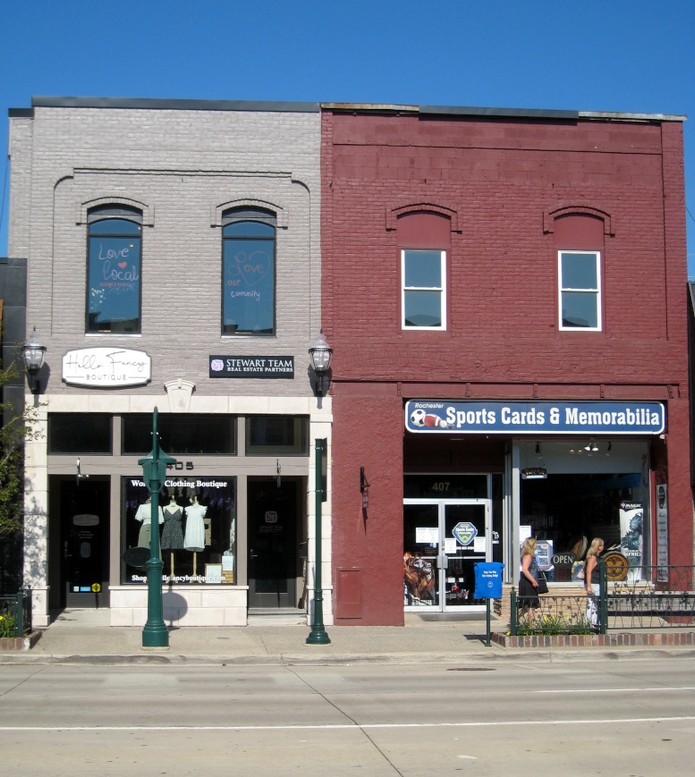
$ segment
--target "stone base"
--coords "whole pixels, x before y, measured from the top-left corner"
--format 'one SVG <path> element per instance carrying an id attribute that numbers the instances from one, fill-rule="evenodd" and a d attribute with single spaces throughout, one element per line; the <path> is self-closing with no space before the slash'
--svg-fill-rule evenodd
<path id="1" fill-rule="evenodd" d="M 695 645 L 695 632 L 671 632 L 611 633 L 604 635 L 597 634 L 585 635 L 553 635 L 513 636 L 493 632 L 490 640 L 499 646 L 513 648 L 547 648 L 608 647 L 662 647 Z"/>

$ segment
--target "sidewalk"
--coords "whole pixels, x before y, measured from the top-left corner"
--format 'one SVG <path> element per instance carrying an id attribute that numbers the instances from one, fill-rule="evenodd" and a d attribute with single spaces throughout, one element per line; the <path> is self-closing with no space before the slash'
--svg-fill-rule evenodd
<path id="1" fill-rule="evenodd" d="M 108 609 L 95 610 L 63 610 L 49 627 L 45 629 L 31 650 L 0 652 L 0 663 L 34 662 L 39 663 L 246 663 L 250 664 L 351 663 L 362 661 L 377 663 L 396 663 L 493 661 L 508 658 L 531 660 L 593 660 L 602 655 L 633 657 L 640 655 L 695 655 L 693 646 L 636 647 L 528 648 L 501 647 L 493 642 L 488 647 L 485 614 L 472 614 L 451 619 L 425 619 L 418 614 L 407 614 L 404 627 L 370 626 L 325 626 L 331 642 L 327 645 L 306 645 L 306 639 L 310 631 L 301 614 L 276 616 L 251 616 L 247 627 L 190 627 L 169 629 L 169 648 L 142 648 L 142 627 L 110 627 Z M 490 631 L 502 631 L 504 624 L 493 617 Z"/>

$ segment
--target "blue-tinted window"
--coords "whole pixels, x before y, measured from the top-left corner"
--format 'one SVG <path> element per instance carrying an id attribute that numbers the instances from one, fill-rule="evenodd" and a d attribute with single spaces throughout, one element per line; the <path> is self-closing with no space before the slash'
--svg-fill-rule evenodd
<path id="1" fill-rule="evenodd" d="M 601 330 L 600 274 L 600 254 L 595 251 L 560 251 L 559 256 L 560 305 L 560 329 Z"/>
<path id="2" fill-rule="evenodd" d="M 438 250 L 420 250 L 408 249 L 402 251 L 402 276 L 403 280 L 402 297 L 402 328 L 407 329 L 446 329 L 445 283 L 445 260 L 446 252 Z"/>
<path id="3" fill-rule="evenodd" d="M 275 217 L 271 212 L 258 209 L 231 210 L 225 214 L 223 221 L 223 277 L 222 334 L 273 334 L 275 330 L 275 248 L 276 240 Z"/>
<path id="4" fill-rule="evenodd" d="M 88 255 L 86 332 L 91 333 L 139 333 L 141 325 L 141 250 L 142 220 L 140 212 L 130 208 L 105 206 L 90 210 L 88 232 Z"/>

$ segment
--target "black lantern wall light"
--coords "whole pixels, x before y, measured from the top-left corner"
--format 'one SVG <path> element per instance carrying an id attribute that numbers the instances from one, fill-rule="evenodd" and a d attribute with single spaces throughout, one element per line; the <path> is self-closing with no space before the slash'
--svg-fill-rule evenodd
<path id="1" fill-rule="evenodd" d="M 314 343 L 308 350 L 311 360 L 314 376 L 312 383 L 316 396 L 322 397 L 327 395 L 330 385 L 330 367 L 332 355 L 332 349 L 321 331 Z"/>
<path id="2" fill-rule="evenodd" d="M 41 387 L 38 375 L 44 364 L 45 356 L 47 349 L 42 343 L 38 336 L 35 327 L 31 336 L 22 349 L 24 363 L 27 374 L 27 379 L 29 388 L 32 394 L 40 394 Z"/>

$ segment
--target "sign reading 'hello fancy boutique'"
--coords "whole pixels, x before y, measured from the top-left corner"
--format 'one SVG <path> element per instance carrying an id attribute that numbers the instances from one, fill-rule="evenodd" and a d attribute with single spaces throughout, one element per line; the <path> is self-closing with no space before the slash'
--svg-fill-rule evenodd
<path id="1" fill-rule="evenodd" d="M 69 351 L 62 358 L 62 377 L 64 382 L 72 385 L 102 388 L 110 388 L 143 385 L 151 380 L 151 358 L 147 353 L 138 350 L 101 347 L 94 347 Z"/>

